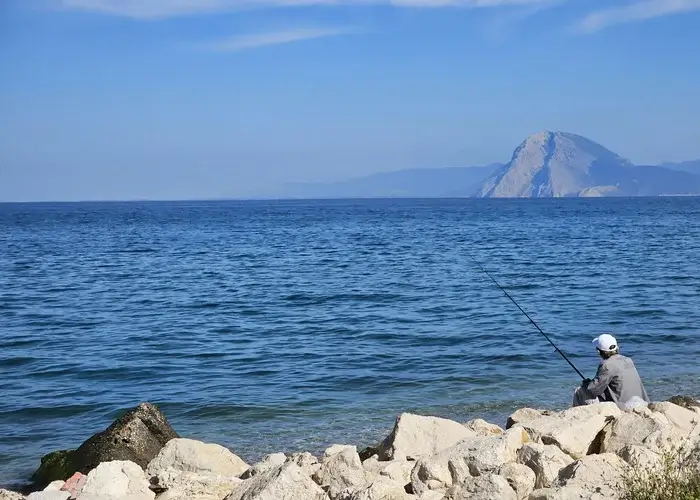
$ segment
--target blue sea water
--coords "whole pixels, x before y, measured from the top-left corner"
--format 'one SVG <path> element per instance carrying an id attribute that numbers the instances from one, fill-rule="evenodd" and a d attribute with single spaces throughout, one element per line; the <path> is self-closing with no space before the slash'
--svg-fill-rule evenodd
<path id="1" fill-rule="evenodd" d="M 46 452 L 73 447 L 109 425 L 122 411 L 143 401 L 158 403 L 180 435 L 224 444 L 249 461 L 273 451 L 317 451 L 333 443 L 372 444 L 387 434 L 396 416 L 405 410 L 464 420 L 479 417 L 503 424 L 508 414 L 522 406 L 566 407 L 578 377 L 469 257 L 482 263 L 587 375 L 592 376 L 598 362 L 590 340 L 602 331 L 616 334 L 623 352 L 633 357 L 653 399 L 700 392 L 700 198 L 647 199 L 427 200 L 20 204 L 0 206 L 0 484 L 26 481 Z"/>

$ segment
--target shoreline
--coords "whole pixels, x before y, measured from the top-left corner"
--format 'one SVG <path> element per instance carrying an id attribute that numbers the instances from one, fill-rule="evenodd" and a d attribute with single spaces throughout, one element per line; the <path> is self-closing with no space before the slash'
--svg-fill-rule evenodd
<path id="1" fill-rule="evenodd" d="M 308 452 L 289 454 L 271 453 L 255 464 L 248 464 L 230 450 L 214 443 L 205 443 L 179 436 L 158 408 L 148 403 L 143 403 L 119 418 L 105 430 L 92 436 L 75 450 L 53 452 L 45 456 L 31 483 L 16 490 L 31 499 L 55 498 L 100 499 L 100 489 L 120 474 L 130 476 L 129 484 L 141 484 L 139 492 L 121 491 L 121 495 L 134 495 L 140 500 L 153 499 L 176 500 L 182 498 L 259 500 L 275 499 L 252 491 L 275 491 L 277 480 L 288 481 L 285 487 L 301 488 L 299 497 L 338 500 L 374 500 L 379 491 L 392 490 L 390 500 L 435 500 L 448 497 L 461 489 L 475 493 L 496 489 L 503 498 L 540 499 L 538 490 L 589 488 L 591 477 L 582 483 L 565 471 L 570 464 L 605 460 L 606 466 L 620 472 L 618 480 L 624 476 L 621 470 L 660 460 L 666 448 L 658 436 L 677 446 L 685 437 L 700 444 L 700 400 L 689 397 L 674 397 L 668 402 L 658 402 L 630 411 L 623 411 L 610 402 L 558 411 L 520 407 L 509 417 L 504 427 L 479 419 L 462 423 L 434 416 L 402 413 L 382 442 L 363 448 L 352 445 L 333 445 L 317 456 Z M 544 462 L 557 473 L 544 478 L 542 468 Z M 618 486 L 602 485 L 609 490 L 609 498 L 616 498 Z M 646 434 L 640 438 L 640 424 Z M 0 499 L 13 498 L 0 493 Z"/>

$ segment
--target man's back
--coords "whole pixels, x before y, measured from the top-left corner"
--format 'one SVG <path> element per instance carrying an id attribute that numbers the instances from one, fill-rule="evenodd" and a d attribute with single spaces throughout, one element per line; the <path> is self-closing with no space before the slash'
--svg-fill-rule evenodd
<path id="1" fill-rule="evenodd" d="M 616 354 L 605 360 L 600 364 L 596 378 L 602 382 L 609 381 L 607 389 L 603 394 L 605 401 L 613 401 L 619 405 L 623 405 L 635 397 L 640 398 L 648 403 L 649 399 L 648 396 L 632 359 L 622 355 Z"/>

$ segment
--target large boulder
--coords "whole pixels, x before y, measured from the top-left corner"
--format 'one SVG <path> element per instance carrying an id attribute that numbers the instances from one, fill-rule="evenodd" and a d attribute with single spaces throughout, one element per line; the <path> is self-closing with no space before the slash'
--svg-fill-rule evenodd
<path id="1" fill-rule="evenodd" d="M 700 401 L 694 398 L 689 396 L 678 395 L 671 398 L 667 401 L 681 407 L 691 410 L 695 408 L 700 408 Z"/>
<path id="2" fill-rule="evenodd" d="M 149 489 L 149 482 L 144 472 L 139 465 L 129 461 L 113 461 L 100 464 L 87 475 L 87 479 L 79 497 L 81 500 L 92 497 L 108 500 L 119 499 L 126 497 L 142 500 L 151 500 L 155 498 L 155 493 Z"/>
<path id="3" fill-rule="evenodd" d="M 573 462 L 573 458 L 566 454 L 557 447 L 553 445 L 545 445 L 538 443 L 525 443 L 518 452 L 517 462 L 526 466 L 533 471 L 536 479 L 535 478 L 534 488 L 545 488 L 549 487 L 554 483 L 558 476 L 559 471 Z"/>
<path id="4" fill-rule="evenodd" d="M 346 497 L 348 493 L 361 490 L 368 486 L 371 475 L 363 468 L 362 463 L 355 447 L 342 448 L 342 451 L 325 456 L 321 459 L 321 467 L 311 478 L 326 491 L 332 500 L 340 499 Z"/>
<path id="5" fill-rule="evenodd" d="M 155 406 L 149 403 L 142 403 L 119 418 L 105 430 L 94 435 L 86 441 L 76 450 L 67 450 L 51 453 L 42 458 L 40 467 L 34 474 L 32 478 L 35 483 L 44 486 L 55 480 L 66 480 L 77 471 L 86 474 L 103 462 L 118 461 L 132 461 L 144 469 L 167 442 L 178 437 L 161 411 Z"/>
<path id="6" fill-rule="evenodd" d="M 396 482 L 387 477 L 380 476 L 371 482 L 364 488 L 349 495 L 349 500 L 409 500 L 413 497 L 407 494 L 402 484 Z"/>
<path id="7" fill-rule="evenodd" d="M 642 471 L 652 471 L 663 464 L 663 456 L 660 454 L 644 446 L 634 444 L 626 446 L 619 451 L 618 455 L 635 470 Z"/>
<path id="8" fill-rule="evenodd" d="M 19 493 L 3 489 L 0 489 L 0 500 L 25 500 L 26 497 Z"/>
<path id="9" fill-rule="evenodd" d="M 662 402 L 660 403 L 653 403 L 649 405 L 649 409 L 654 413 L 660 414 L 665 416 L 671 426 L 679 433 L 683 436 L 692 437 L 697 437 L 700 433 L 700 425 L 698 425 L 698 416 L 694 411 L 677 405 L 670 402 Z"/>
<path id="10" fill-rule="evenodd" d="M 531 492 L 535 489 L 536 475 L 528 466 L 516 463 L 507 463 L 500 467 L 498 471 L 498 475 L 506 479 L 511 488 L 515 491 L 518 500 L 523 500 L 527 498 Z"/>
<path id="11" fill-rule="evenodd" d="M 327 500 L 328 498 L 325 492 L 315 483 L 295 464 L 290 461 L 282 465 L 255 476 L 245 481 L 224 499 L 227 500 Z"/>
<path id="12" fill-rule="evenodd" d="M 320 469 L 321 465 L 318 460 L 315 456 L 307 452 L 301 453 L 296 453 L 287 458 L 285 462 L 290 462 L 295 464 L 301 468 L 307 476 L 311 477 L 314 473 Z"/>
<path id="13" fill-rule="evenodd" d="M 206 443 L 190 439 L 176 438 L 166 444 L 148 465 L 146 472 L 149 477 L 157 477 L 162 472 L 172 469 L 178 471 L 193 472 L 215 476 L 232 477 L 238 477 L 251 467 L 228 449 L 218 444 Z"/>
<path id="14" fill-rule="evenodd" d="M 474 419 L 464 424 L 464 426 L 473 431 L 476 435 L 481 436 L 501 435 L 506 431 L 497 425 L 492 424 L 482 419 Z"/>
<path id="15" fill-rule="evenodd" d="M 158 490 L 166 490 L 158 496 L 158 500 L 220 500 L 230 493 L 243 482 L 241 479 L 210 474 L 187 471 L 182 471 L 169 468 L 164 471 L 160 471 L 158 475 Z"/>
<path id="16" fill-rule="evenodd" d="M 671 431 L 670 424 L 665 416 L 654 412 L 647 408 L 642 409 L 637 409 L 631 412 L 626 412 L 617 417 L 604 428 L 602 440 L 600 442 L 600 452 L 618 453 L 624 448 L 629 445 L 641 445 L 653 432 L 662 430 L 665 428 Z"/>
<path id="17" fill-rule="evenodd" d="M 515 492 L 510 486 L 506 479 L 496 474 L 486 474 L 476 477 L 468 477 L 462 482 L 451 487 L 444 497 L 448 500 L 518 500 Z"/>
<path id="18" fill-rule="evenodd" d="M 509 416 L 506 425 L 506 429 L 509 429 L 517 424 L 522 424 L 530 421 L 535 420 L 543 416 L 553 415 L 553 412 L 546 410 L 541 410 L 530 408 L 521 408 Z"/>
<path id="19" fill-rule="evenodd" d="M 544 444 L 553 444 L 575 459 L 580 458 L 592 453 L 598 453 L 600 448 L 599 435 L 609 422 L 623 413 L 615 403 L 599 403 L 571 408 L 555 415 L 547 415 L 528 421 L 516 424 L 513 428 L 521 427 L 525 429 L 532 440 Z"/>
<path id="20" fill-rule="evenodd" d="M 411 459 L 417 459 L 421 457 L 433 455 L 455 444 L 465 438 L 476 436 L 474 431 L 457 422 L 443 418 L 417 415 L 408 413 L 404 413 L 398 417 L 391 433 L 380 445 L 377 450 L 380 460 Z"/>
<path id="21" fill-rule="evenodd" d="M 455 445 L 433 456 L 419 460 L 413 469 L 411 475 L 411 485 L 413 492 L 420 495 L 429 490 L 445 490 L 454 484 L 458 484 L 466 480 L 470 477 L 496 472 L 502 465 L 516 460 L 517 451 L 528 439 L 527 433 L 519 428 L 513 428 L 499 436 L 466 438 Z"/>
<path id="22" fill-rule="evenodd" d="M 284 453 L 274 453 L 265 456 L 261 461 L 253 465 L 240 476 L 241 479 L 247 479 L 254 476 L 272 469 L 273 468 L 281 465 L 286 462 L 287 458 Z"/>

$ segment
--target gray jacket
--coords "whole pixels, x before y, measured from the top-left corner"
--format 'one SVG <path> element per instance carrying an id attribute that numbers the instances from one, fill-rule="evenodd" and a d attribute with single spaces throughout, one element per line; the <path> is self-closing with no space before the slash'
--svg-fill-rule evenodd
<path id="1" fill-rule="evenodd" d="M 649 398 L 633 362 L 630 358 L 617 354 L 607 359 L 602 361 L 599 366 L 595 377 L 591 382 L 584 386 L 591 394 L 603 401 L 609 401 L 617 403 L 619 405 L 623 405 L 635 396 L 649 403 Z"/>

